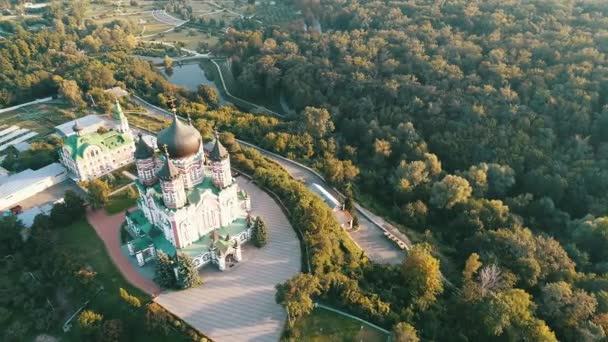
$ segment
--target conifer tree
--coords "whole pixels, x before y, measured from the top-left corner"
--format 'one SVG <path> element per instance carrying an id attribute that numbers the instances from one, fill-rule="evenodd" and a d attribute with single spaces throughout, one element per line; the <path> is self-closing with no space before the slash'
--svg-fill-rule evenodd
<path id="1" fill-rule="evenodd" d="M 178 284 L 181 288 L 185 289 L 197 286 L 203 283 L 199 276 L 198 270 L 195 266 L 193 261 L 191 257 L 187 255 L 182 253 L 178 253 L 177 257 L 178 277 L 179 275 Z"/>
<path id="2" fill-rule="evenodd" d="M 253 242 L 256 247 L 260 248 L 266 245 L 268 240 L 267 233 L 267 229 L 265 225 L 265 223 L 260 216 L 258 216 L 255 221 L 254 225 L 253 238 Z"/>
<path id="3" fill-rule="evenodd" d="M 173 263 L 170 257 L 164 252 L 159 250 L 157 253 L 157 258 L 156 263 L 154 280 L 157 284 L 163 288 L 176 288 L 176 282 L 175 275 L 173 269 Z"/>

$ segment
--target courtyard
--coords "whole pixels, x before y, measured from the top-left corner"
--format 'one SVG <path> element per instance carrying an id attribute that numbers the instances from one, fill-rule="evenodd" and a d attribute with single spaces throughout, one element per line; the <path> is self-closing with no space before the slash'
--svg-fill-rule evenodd
<path id="1" fill-rule="evenodd" d="M 301 271 L 301 252 L 298 238 L 284 213 L 276 202 L 268 195 L 244 177 L 238 177 L 237 181 L 240 187 L 250 194 L 252 201 L 252 215 L 259 215 L 263 217 L 268 228 L 269 242 L 264 248 L 258 249 L 249 244 L 243 247 L 243 261 L 223 273 L 211 265 L 202 269 L 201 276 L 204 284 L 196 288 L 181 291 L 165 292 L 159 295 L 155 301 L 215 341 L 278 341 L 284 325 L 286 314 L 282 306 L 275 302 L 275 285 L 283 282 Z"/>

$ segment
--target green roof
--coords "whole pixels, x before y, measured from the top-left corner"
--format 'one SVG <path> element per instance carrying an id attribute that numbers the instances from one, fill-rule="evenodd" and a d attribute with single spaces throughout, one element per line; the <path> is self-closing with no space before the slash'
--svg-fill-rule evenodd
<path id="1" fill-rule="evenodd" d="M 147 249 L 152 242 L 157 250 L 161 250 L 170 256 L 174 256 L 177 250 L 164 236 L 162 232 L 158 227 L 151 225 L 141 210 L 137 210 L 129 214 L 129 218 L 146 234 L 131 241 L 136 250 Z M 226 236 L 235 237 L 247 229 L 247 224 L 245 218 L 239 218 L 227 226 L 216 229 L 220 239 L 212 244 L 221 251 L 226 252 L 234 242 L 225 240 Z M 197 256 L 210 250 L 212 243 L 212 239 L 213 231 L 199 239 L 199 240 L 188 246 L 178 250 L 193 257 Z"/>
<path id="2" fill-rule="evenodd" d="M 137 238 L 131 241 L 136 250 L 146 249 L 150 244 L 154 244 L 155 248 L 161 250 L 170 256 L 174 256 L 176 252 L 175 248 L 165 237 L 162 231 L 158 228 L 152 225 L 147 219 L 141 210 L 137 210 L 128 214 L 129 219 L 139 228 L 144 235 Z"/>
<path id="3" fill-rule="evenodd" d="M 99 147 L 103 151 L 108 151 L 116 149 L 132 143 L 132 139 L 125 134 L 112 130 L 104 133 L 98 133 L 96 132 L 83 135 L 82 136 L 74 135 L 69 136 L 63 146 L 69 149 L 73 160 L 84 157 L 84 152 L 89 146 L 94 145 Z"/>

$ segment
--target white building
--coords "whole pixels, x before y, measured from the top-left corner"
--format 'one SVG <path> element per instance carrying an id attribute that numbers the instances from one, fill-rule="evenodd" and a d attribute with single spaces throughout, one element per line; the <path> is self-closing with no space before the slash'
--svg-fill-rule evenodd
<path id="1" fill-rule="evenodd" d="M 24 200 L 56 184 L 63 182 L 68 178 L 68 174 L 65 168 L 60 163 L 53 163 L 35 171 L 30 169 L 21 172 L 13 175 L 0 177 L 0 211 L 3 211 L 19 204 L 19 202 Z"/>
<path id="2" fill-rule="evenodd" d="M 96 131 L 92 133 L 84 134 L 82 126 L 80 126 L 78 120 L 73 127 L 74 135 L 69 136 L 66 140 L 60 152 L 60 161 L 69 171 L 72 177 L 77 180 L 88 180 L 96 178 L 113 171 L 134 161 L 134 155 L 135 147 L 131 131 L 127 120 L 117 100 L 116 101 L 114 116 L 118 123 L 115 128 L 102 133 Z"/>
<path id="3" fill-rule="evenodd" d="M 77 123 L 81 128 L 81 134 L 88 134 L 97 132 L 101 128 L 109 128 L 108 122 L 100 115 L 88 115 L 81 118 L 64 123 L 55 127 L 56 132 L 63 137 L 68 137 L 75 134 L 73 128 Z"/>
<path id="4" fill-rule="evenodd" d="M 175 115 L 171 126 L 158 133 L 157 143 L 164 156 L 156 156 L 153 149 L 140 137 L 137 142 L 135 156 L 139 179 L 136 182 L 139 191 L 138 210 L 127 214 L 127 224 L 135 238 L 128 243 L 130 254 L 136 256 L 140 265 L 144 265 L 146 261 L 155 258 L 157 250 L 162 250 L 170 256 L 175 256 L 176 252 L 181 251 L 191 256 L 197 268 L 209 263 L 217 264 L 221 271 L 241 260 L 241 244 L 250 239 L 252 231 L 249 217 L 250 203 L 248 195 L 233 181 L 228 153 L 217 138 L 208 159 L 205 156 L 200 133 L 190 124 L 182 123 Z"/>

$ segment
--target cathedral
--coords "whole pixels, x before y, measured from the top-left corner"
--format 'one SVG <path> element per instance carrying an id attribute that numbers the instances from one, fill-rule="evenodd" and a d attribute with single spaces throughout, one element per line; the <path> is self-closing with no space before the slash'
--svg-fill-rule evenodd
<path id="1" fill-rule="evenodd" d="M 127 212 L 126 219 L 128 230 L 134 238 L 127 245 L 130 255 L 135 256 L 140 266 L 155 258 L 157 250 L 162 250 L 172 257 L 178 252 L 182 252 L 192 257 L 197 268 L 213 262 L 221 271 L 233 265 L 241 260 L 241 244 L 249 240 L 252 234 L 251 223 L 249 219 L 250 201 L 248 194 L 239 188 L 233 180 L 228 152 L 218 139 L 217 134 L 212 150 L 206 155 L 203 148 L 201 135 L 192 125 L 190 120 L 185 124 L 174 114 L 171 125 L 157 134 L 157 144 L 160 154 L 155 153 L 155 149 L 147 144 L 140 135 L 136 140 L 134 156 L 139 180 L 135 182 L 139 192 L 138 209 L 132 212 Z"/>

